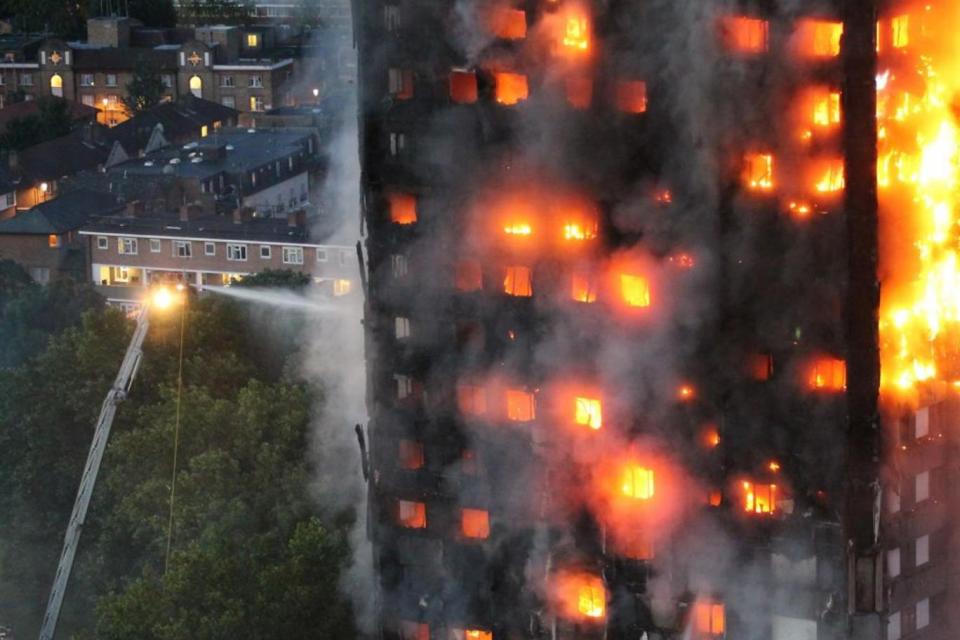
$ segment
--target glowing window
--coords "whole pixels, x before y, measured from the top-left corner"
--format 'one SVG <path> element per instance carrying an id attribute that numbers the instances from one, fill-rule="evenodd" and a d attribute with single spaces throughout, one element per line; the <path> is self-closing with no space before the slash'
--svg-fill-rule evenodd
<path id="1" fill-rule="evenodd" d="M 629 274 L 620 274 L 620 283 L 621 293 L 623 300 L 628 306 L 642 308 L 651 306 L 651 298 L 649 284 L 645 277 Z"/>
<path id="2" fill-rule="evenodd" d="M 527 222 L 516 221 L 505 225 L 504 228 L 504 233 L 511 236 L 531 236 L 533 233 L 533 229 L 531 224 Z"/>
<path id="3" fill-rule="evenodd" d="M 627 497 L 639 500 L 649 500 L 655 495 L 655 488 L 654 473 L 651 469 L 635 465 L 630 465 L 624 469 L 621 479 L 621 493 Z"/>
<path id="4" fill-rule="evenodd" d="M 572 51 L 581 52 L 589 49 L 589 26 L 588 21 L 585 17 L 579 16 L 572 16 L 566 19 L 562 43 L 564 47 Z"/>
<path id="5" fill-rule="evenodd" d="M 564 240 L 574 241 L 578 241 L 595 239 L 598 234 L 598 226 L 595 220 L 589 221 L 569 221 L 563 224 L 563 236 Z"/>
<path id="6" fill-rule="evenodd" d="M 389 195 L 390 218 L 393 223 L 400 225 L 410 225 L 417 222 L 417 204 L 416 199 L 412 194 L 395 193 Z"/>
<path id="7" fill-rule="evenodd" d="M 425 623 L 404 621 L 399 624 L 399 633 L 402 640 L 430 640 L 430 627 Z"/>
<path id="8" fill-rule="evenodd" d="M 748 189 L 755 191 L 771 191 L 774 185 L 773 176 L 773 155 L 765 153 L 749 153 L 744 156 L 742 179 L 744 186 Z"/>
<path id="9" fill-rule="evenodd" d="M 252 33 L 247 33 L 247 48 L 254 48 L 258 47 L 259 43 L 259 39 L 258 34 Z"/>
<path id="10" fill-rule="evenodd" d="M 493 640 L 493 633 L 489 631 L 477 629 L 469 629 L 465 630 L 453 630 L 451 636 L 451 640 Z"/>
<path id="11" fill-rule="evenodd" d="M 820 58 L 835 57 L 839 55 L 843 26 L 842 22 L 815 20 L 802 20 L 799 25 L 798 34 L 801 41 L 802 53 L 807 56 Z"/>
<path id="12" fill-rule="evenodd" d="M 589 618 L 603 618 L 605 614 L 606 594 L 602 581 L 598 578 L 591 578 L 579 586 L 577 593 L 577 609 L 579 613 Z"/>
<path id="13" fill-rule="evenodd" d="M 573 108 L 582 110 L 586 109 L 590 106 L 592 99 L 593 84 L 592 80 L 589 76 L 581 75 L 572 75 L 565 78 L 565 93 L 568 104 Z"/>
<path id="14" fill-rule="evenodd" d="M 341 296 L 346 295 L 351 292 L 352 284 L 349 279 L 335 279 L 333 283 L 333 292 L 335 296 Z"/>
<path id="15" fill-rule="evenodd" d="M 715 637 L 721 637 L 725 632 L 725 609 L 723 604 L 710 602 L 698 602 L 694 605 L 693 612 L 693 624 L 695 632 L 700 636 Z"/>
<path id="16" fill-rule="evenodd" d="M 425 503 L 421 502 L 402 500 L 398 500 L 398 522 L 402 527 L 416 529 L 424 529 L 427 525 L 426 507 Z"/>
<path id="17" fill-rule="evenodd" d="M 846 369 L 844 360 L 826 357 L 817 359 L 812 365 L 809 382 L 812 388 L 818 390 L 838 392 L 846 389 Z"/>
<path id="18" fill-rule="evenodd" d="M 533 393 L 524 390 L 516 389 L 508 389 L 506 392 L 507 414 L 508 420 L 524 422 L 534 420 L 536 415 L 535 408 L 535 398 Z"/>
<path id="19" fill-rule="evenodd" d="M 48 246 L 51 248 L 57 248 L 61 246 L 61 241 L 59 236 L 55 234 L 50 234 L 48 237 Z"/>
<path id="20" fill-rule="evenodd" d="M 894 48 L 904 48 L 908 46 L 910 42 L 909 31 L 909 25 L 910 21 L 908 15 L 903 15 L 892 18 L 891 23 L 891 33 L 892 39 L 891 43 Z"/>
<path id="21" fill-rule="evenodd" d="M 484 388 L 479 386 L 464 384 L 457 385 L 457 402 L 459 411 L 464 415 L 481 415 L 485 414 L 487 410 L 486 397 Z"/>
<path id="22" fill-rule="evenodd" d="M 522 10 L 501 7 L 493 10 L 490 17 L 490 22 L 489 26 L 492 33 L 500 38 L 512 40 L 522 39 L 526 37 L 527 26 L 525 12 Z"/>
<path id="23" fill-rule="evenodd" d="M 401 440 L 399 443 L 399 449 L 398 453 L 400 468 L 407 470 L 417 470 L 423 468 L 424 464 L 424 449 L 421 443 L 409 440 Z"/>
<path id="24" fill-rule="evenodd" d="M 199 76 L 195 75 L 189 79 L 189 88 L 194 97 L 202 98 L 203 81 Z"/>
<path id="25" fill-rule="evenodd" d="M 510 266 L 506 268 L 504 283 L 504 292 L 511 296 L 522 297 L 532 297 L 532 279 L 531 268 L 524 266 Z"/>
<path id="26" fill-rule="evenodd" d="M 455 279 L 455 285 L 458 290 L 466 292 L 479 291 L 482 287 L 482 270 L 479 262 L 466 260 L 458 262 L 456 266 Z"/>
<path id="27" fill-rule="evenodd" d="M 481 539 L 485 539 L 489 536 L 490 528 L 488 511 L 479 509 L 470 509 L 466 508 L 461 510 L 461 530 L 463 535 L 468 538 Z"/>
<path id="28" fill-rule="evenodd" d="M 774 513 L 776 508 L 777 486 L 774 484 L 756 484 L 745 480 L 742 485 L 744 496 L 744 508 L 747 513 L 768 514 Z"/>
<path id="29" fill-rule="evenodd" d="M 731 51 L 754 54 L 766 52 L 768 45 L 769 26 L 767 21 L 743 16 L 729 16 L 723 18 L 721 23 L 723 39 L 726 47 Z"/>
<path id="30" fill-rule="evenodd" d="M 815 126 L 822 127 L 830 127 L 840 123 L 841 119 L 841 111 L 840 92 L 826 89 L 814 91 L 813 98 L 812 121 Z"/>
<path id="31" fill-rule="evenodd" d="M 836 159 L 829 162 L 820 172 L 815 187 L 816 191 L 820 193 L 833 193 L 844 190 L 845 185 L 845 179 L 843 159 Z"/>
<path id="32" fill-rule="evenodd" d="M 600 399 L 581 397 L 576 397 L 574 401 L 574 416 L 576 424 L 583 425 L 595 430 L 602 428 L 602 408 Z"/>
<path id="33" fill-rule="evenodd" d="M 461 104 L 468 104 L 476 102 L 478 98 L 478 91 L 476 74 L 471 71 L 467 71 L 453 70 L 449 75 L 449 91 L 451 100 L 456 103 Z"/>
<path id="34" fill-rule="evenodd" d="M 497 103 L 508 106 L 514 105 L 528 98 L 528 89 L 527 76 L 522 74 L 503 72 L 494 72 L 495 88 L 495 99 Z"/>
<path id="35" fill-rule="evenodd" d="M 588 303 L 592 303 L 596 301 L 597 295 L 595 283 L 593 278 L 587 274 L 581 273 L 573 273 L 571 280 L 571 297 L 574 301 Z"/>
<path id="36" fill-rule="evenodd" d="M 615 101 L 617 109 L 626 113 L 637 114 L 644 113 L 647 108 L 647 93 L 646 82 L 639 80 L 621 80 L 617 82 L 615 89 Z"/>

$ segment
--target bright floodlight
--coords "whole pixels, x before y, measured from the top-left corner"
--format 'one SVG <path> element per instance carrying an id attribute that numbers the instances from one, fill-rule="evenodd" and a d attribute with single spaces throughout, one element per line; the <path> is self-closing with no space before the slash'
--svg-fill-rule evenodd
<path id="1" fill-rule="evenodd" d="M 174 296 L 167 287 L 160 287 L 151 292 L 150 301 L 153 307 L 161 310 L 165 310 L 172 306 L 174 302 Z"/>

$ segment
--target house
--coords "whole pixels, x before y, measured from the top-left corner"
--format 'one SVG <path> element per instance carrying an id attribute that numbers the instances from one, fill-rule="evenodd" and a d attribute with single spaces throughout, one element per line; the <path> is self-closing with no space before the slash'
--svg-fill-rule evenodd
<path id="1" fill-rule="evenodd" d="M 115 213 L 123 209 L 114 196 L 101 192 L 86 190 L 77 190 L 50 201 L 41 203 L 14 217 L 0 221 L 0 258 L 13 260 L 21 264 L 38 283 L 45 284 L 58 278 L 86 279 L 86 243 L 81 241 L 78 230 L 96 216 Z"/>

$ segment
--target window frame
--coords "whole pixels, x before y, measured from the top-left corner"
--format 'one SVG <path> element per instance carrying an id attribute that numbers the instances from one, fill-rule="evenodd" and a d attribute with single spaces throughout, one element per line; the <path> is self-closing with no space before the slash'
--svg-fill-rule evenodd
<path id="1" fill-rule="evenodd" d="M 247 245 L 242 243 L 228 243 L 226 246 L 226 252 L 227 260 L 233 262 L 246 262 L 248 259 L 248 254 Z"/>
<path id="2" fill-rule="evenodd" d="M 109 238 L 106 236 L 97 236 L 97 250 L 109 250 Z"/>
<path id="3" fill-rule="evenodd" d="M 265 260 L 272 260 L 272 245 L 260 245 L 259 252 L 260 259 Z"/>
<path id="4" fill-rule="evenodd" d="M 188 240 L 174 240 L 172 243 L 172 256 L 176 258 L 187 259 L 192 259 L 192 242 Z"/>
<path id="5" fill-rule="evenodd" d="M 303 263 L 304 254 L 303 247 L 293 246 L 284 246 L 282 250 L 282 263 L 288 265 L 302 265 Z M 288 259 L 291 255 L 295 257 L 300 256 L 295 260 Z"/>
<path id="6" fill-rule="evenodd" d="M 216 242 L 208 242 L 204 241 L 204 256 L 216 256 Z"/>
<path id="7" fill-rule="evenodd" d="M 138 255 L 138 238 L 124 237 L 118 237 L 118 253 L 121 255 Z"/>

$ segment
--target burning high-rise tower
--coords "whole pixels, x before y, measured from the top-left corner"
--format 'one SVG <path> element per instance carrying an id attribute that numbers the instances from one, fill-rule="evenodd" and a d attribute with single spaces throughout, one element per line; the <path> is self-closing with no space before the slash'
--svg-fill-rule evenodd
<path id="1" fill-rule="evenodd" d="M 960 314 L 954 197 L 958 167 L 954 26 L 960 26 L 960 3 L 778 2 L 507 0 L 368 0 L 354 4 L 360 71 L 362 198 L 367 232 L 370 484 L 370 535 L 374 545 L 380 637 L 405 639 L 646 638 L 948 638 L 955 625 L 955 549 L 950 482 L 960 427 L 952 393 L 958 359 L 949 345 Z"/>

